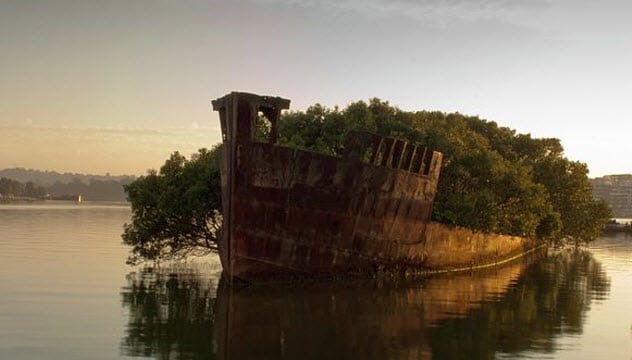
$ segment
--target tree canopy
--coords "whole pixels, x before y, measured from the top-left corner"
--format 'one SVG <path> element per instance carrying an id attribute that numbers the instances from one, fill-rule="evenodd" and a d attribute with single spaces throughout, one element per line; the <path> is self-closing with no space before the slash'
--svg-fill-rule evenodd
<path id="1" fill-rule="evenodd" d="M 608 206 L 604 202 L 593 200 L 586 164 L 565 158 L 560 140 L 553 138 L 533 138 L 528 134 L 520 134 L 509 128 L 500 126 L 495 122 L 461 114 L 423 111 L 413 112 L 403 111 L 376 97 L 367 102 L 354 102 L 344 109 L 329 109 L 317 104 L 302 112 L 291 112 L 282 117 L 280 126 L 281 140 L 287 144 L 335 155 L 341 154 L 345 133 L 349 130 L 358 129 L 371 131 L 380 135 L 396 137 L 424 144 L 444 154 L 439 186 L 433 210 L 433 219 L 439 222 L 467 227 L 479 231 L 524 236 L 546 240 L 570 239 L 576 242 L 587 242 L 595 239 L 611 216 Z"/>
<path id="2" fill-rule="evenodd" d="M 523 236 L 549 241 L 568 239 L 577 243 L 593 241 L 612 215 L 605 202 L 593 200 L 587 165 L 565 158 L 560 140 L 553 138 L 535 138 L 487 120 L 455 113 L 420 111 L 415 112 L 403 111 L 375 97 L 366 102 L 360 101 L 349 104 L 346 108 L 329 108 L 316 104 L 303 111 L 294 111 L 283 114 L 279 122 L 279 141 L 283 144 L 333 155 L 343 154 L 345 134 L 350 130 L 367 130 L 381 135 L 402 138 L 410 142 L 421 143 L 443 153 L 444 157 L 438 190 L 434 205 L 433 220 L 444 223 L 467 227 L 478 231 Z M 153 171 L 126 187 L 133 211 L 132 223 L 125 226 L 124 241 L 133 247 L 130 261 L 153 260 L 183 256 L 192 253 L 204 253 L 214 249 L 220 223 L 220 186 L 217 147 L 210 151 L 202 149 L 189 160 L 176 152 L 165 163 L 158 173 Z"/>
<path id="3" fill-rule="evenodd" d="M 152 170 L 125 187 L 132 209 L 131 223 L 124 225 L 123 242 L 132 247 L 131 254 L 128 259 L 128 263 L 133 264 L 148 260 L 158 261 L 183 258 L 192 255 L 203 255 L 216 250 L 216 241 L 221 222 L 221 194 L 220 175 L 218 165 L 218 145 L 211 150 L 201 149 L 188 160 L 178 152 L 174 152 L 158 172 Z"/>

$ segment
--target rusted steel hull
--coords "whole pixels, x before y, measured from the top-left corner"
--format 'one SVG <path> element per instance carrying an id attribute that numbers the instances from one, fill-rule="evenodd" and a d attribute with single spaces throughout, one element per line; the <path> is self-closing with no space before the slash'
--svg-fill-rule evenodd
<path id="1" fill-rule="evenodd" d="M 534 246 L 526 239 L 502 236 L 492 239 L 465 229 L 450 228 L 430 221 L 432 206 L 438 183 L 442 154 L 418 145 L 365 133 L 351 133 L 347 138 L 344 157 L 337 157 L 276 145 L 276 123 L 280 109 L 290 106 L 287 100 L 242 93 L 233 93 L 212 103 L 219 112 L 225 141 L 221 159 L 223 216 L 223 235 L 218 246 L 223 267 L 228 276 L 248 280 L 294 277 L 330 276 L 340 274 L 369 274 L 385 271 L 408 272 L 460 269 L 493 264 L 521 253 Z M 271 124 L 271 143 L 253 142 L 251 133 L 260 111 L 267 115 Z"/>
<path id="2" fill-rule="evenodd" d="M 239 158 L 237 162 L 232 207 L 231 237 L 224 245 L 232 244 L 232 252 L 229 266 L 233 275 L 242 278 L 264 277 L 294 274 L 310 275 L 373 271 L 381 267 L 393 267 L 413 263 L 422 266 L 424 261 L 423 247 L 425 230 L 433 202 L 424 196 L 424 189 L 434 186 L 426 178 L 391 169 L 280 146 L 260 143 L 248 143 L 238 145 Z"/>

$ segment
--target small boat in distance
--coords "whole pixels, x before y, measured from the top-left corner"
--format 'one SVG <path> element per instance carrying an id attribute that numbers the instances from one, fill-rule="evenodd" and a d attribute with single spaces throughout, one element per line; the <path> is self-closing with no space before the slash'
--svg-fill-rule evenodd
<path id="1" fill-rule="evenodd" d="M 223 144 L 221 158 L 223 232 L 218 244 L 223 270 L 229 277 L 250 281 L 300 277 L 335 276 L 345 274 L 369 275 L 381 272 L 407 273 L 463 270 L 494 265 L 517 257 L 536 248 L 535 241 L 520 237 L 480 233 L 431 221 L 432 206 L 437 189 L 443 155 L 422 145 L 366 132 L 351 132 L 347 134 L 342 157 L 331 156 L 277 144 L 278 138 L 278 121 L 282 110 L 289 108 L 290 101 L 279 97 L 234 92 L 212 101 L 213 109 L 219 112 Z M 263 115 L 269 122 L 269 137 L 266 142 L 255 140 L 256 121 Z"/>

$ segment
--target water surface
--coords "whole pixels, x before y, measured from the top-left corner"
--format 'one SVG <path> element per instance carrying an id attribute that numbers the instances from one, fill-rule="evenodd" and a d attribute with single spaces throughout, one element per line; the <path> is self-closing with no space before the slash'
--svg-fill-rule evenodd
<path id="1" fill-rule="evenodd" d="M 559 251 L 541 259 L 526 259 L 501 268 L 481 272 L 440 276 L 409 282 L 342 281 L 287 285 L 232 287 L 221 280 L 216 257 L 180 264 L 135 268 L 124 265 L 128 250 L 119 240 L 123 223 L 129 220 L 130 210 L 125 206 L 85 204 L 40 204 L 36 205 L 0 205 L 0 359 L 110 359 L 114 358 L 157 359 L 345 358 L 382 359 L 472 359 L 516 358 L 559 359 L 632 359 L 632 239 L 622 235 L 601 238 L 588 249 Z"/>

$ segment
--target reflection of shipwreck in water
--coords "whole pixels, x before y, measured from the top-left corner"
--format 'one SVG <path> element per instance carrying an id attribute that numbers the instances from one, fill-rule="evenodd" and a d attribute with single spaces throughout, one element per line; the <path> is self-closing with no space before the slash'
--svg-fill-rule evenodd
<path id="1" fill-rule="evenodd" d="M 166 268 L 141 270 L 128 276 L 128 285 L 121 290 L 122 305 L 130 314 L 120 349 L 124 355 L 161 358 L 220 359 L 472 359 L 519 358 L 522 352 L 549 353 L 559 346 L 560 335 L 581 333 L 592 301 L 607 298 L 610 288 L 608 276 L 590 252 L 574 249 L 543 258 L 539 252 L 507 265 L 479 271 L 437 275 L 420 280 L 378 283 L 372 280 L 294 283 L 281 283 L 269 286 L 255 284 L 241 288 L 224 282 L 217 287 L 217 277 L 208 275 L 210 269 Z"/>
<path id="2" fill-rule="evenodd" d="M 511 288 L 519 282 L 525 270 L 536 260 L 542 259 L 541 253 L 501 267 L 469 273 L 442 274 L 417 281 L 395 284 L 388 282 L 382 286 L 371 280 L 334 283 L 322 282 L 303 285 L 281 284 L 275 287 L 254 285 L 239 289 L 220 284 L 215 305 L 215 329 L 218 359 L 421 359 L 492 358 L 497 349 L 496 339 L 482 339 L 479 349 L 468 348 L 468 339 L 476 338 L 476 334 L 464 334 L 460 328 L 444 327 L 445 322 L 451 319 L 477 323 L 481 327 L 494 327 L 509 320 L 516 327 L 531 325 L 541 320 L 542 314 L 529 313 L 530 319 L 508 316 L 516 314 L 506 312 L 507 319 L 478 318 L 472 314 L 486 313 L 500 307 Z M 527 299 L 510 299 L 506 307 L 516 313 L 526 311 L 519 306 Z M 443 347 L 457 347 L 461 357 L 440 356 L 450 350 Z M 521 336 L 514 331 L 502 335 L 506 336 Z M 545 297 L 557 294 L 537 294 Z M 530 336 L 524 342 L 535 341 Z M 527 311 L 538 311 L 543 309 L 533 308 Z M 460 332 L 458 337 L 452 331 Z"/>
<path id="3" fill-rule="evenodd" d="M 429 220 L 438 183 L 442 154 L 420 145 L 364 132 L 352 132 L 347 135 L 342 158 L 277 145 L 280 111 L 289 107 L 289 100 L 244 93 L 232 93 L 213 101 L 213 108 L 219 112 L 224 144 L 221 162 L 224 229 L 218 246 L 224 271 L 230 276 L 248 280 L 271 277 L 332 275 L 344 273 L 370 274 L 379 271 L 424 271 L 465 269 L 496 264 L 531 250 L 536 244 L 524 238 L 476 233 L 466 229 L 449 227 Z M 269 142 L 255 141 L 256 123 L 260 113 L 270 121 Z"/>
<path id="4" fill-rule="evenodd" d="M 310 283 L 306 285 L 252 286 L 236 289 L 220 284 L 215 305 L 215 337 L 218 359 L 444 359 L 474 359 L 519 358 L 522 352 L 549 353 L 557 348 L 560 335 L 581 333 L 591 301 L 607 296 L 610 284 L 601 266 L 588 251 L 572 250 L 544 258 L 541 251 L 511 264 L 475 272 L 436 275 L 423 280 L 396 284 L 388 282 L 381 286 L 374 282 Z"/>

